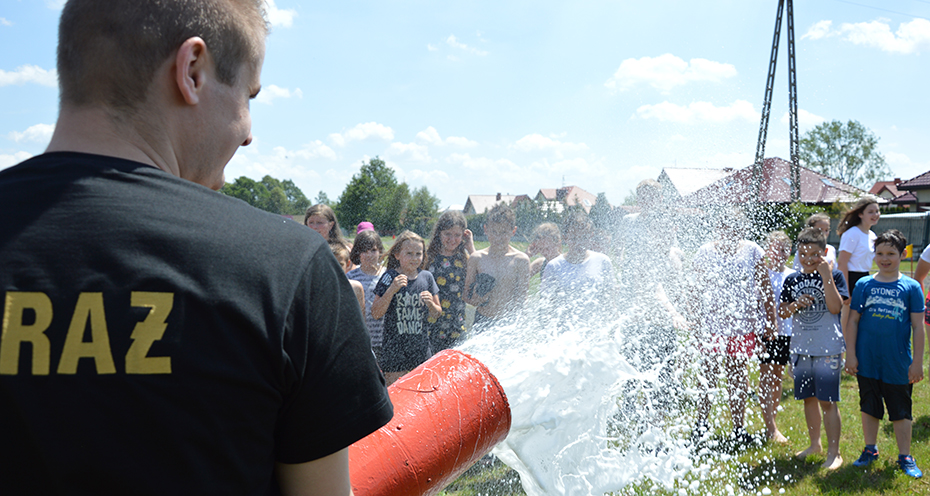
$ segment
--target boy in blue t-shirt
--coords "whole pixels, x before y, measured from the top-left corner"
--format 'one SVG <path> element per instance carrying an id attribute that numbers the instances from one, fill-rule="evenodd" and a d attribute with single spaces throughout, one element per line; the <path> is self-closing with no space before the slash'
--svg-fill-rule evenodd
<path id="1" fill-rule="evenodd" d="M 918 478 L 923 475 L 910 453 L 912 426 L 912 385 L 923 379 L 922 362 L 924 341 L 923 324 L 924 303 L 920 286 L 914 279 L 900 274 L 899 267 L 907 239 L 898 231 L 892 228 L 878 236 L 874 243 L 875 259 L 879 272 L 873 276 L 860 279 L 853 290 L 847 340 L 847 355 L 846 372 L 857 375 L 859 387 L 861 416 L 865 447 L 855 466 L 867 466 L 878 458 L 877 435 L 880 421 L 884 414 L 883 401 L 893 425 L 899 451 L 898 464 L 907 475 Z M 913 356 L 911 350 L 911 335 L 913 335 Z"/>

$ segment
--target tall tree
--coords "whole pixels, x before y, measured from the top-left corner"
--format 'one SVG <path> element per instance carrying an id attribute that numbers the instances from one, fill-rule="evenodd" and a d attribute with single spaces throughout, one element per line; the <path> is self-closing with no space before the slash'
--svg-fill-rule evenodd
<path id="1" fill-rule="evenodd" d="M 370 220 L 378 231 L 383 234 L 387 234 L 399 232 L 406 225 L 406 210 L 410 197 L 409 187 L 406 183 L 402 183 L 390 188 L 382 188 L 378 190 L 378 196 L 372 205 L 369 214 Z"/>
<path id="2" fill-rule="evenodd" d="M 600 229 L 612 230 L 614 228 L 613 221 L 613 210 L 607 199 L 606 194 L 602 192 L 597 195 L 596 202 L 591 208 L 589 214 L 590 218 L 595 226 Z"/>
<path id="3" fill-rule="evenodd" d="M 324 191 L 320 190 L 317 196 L 314 201 L 314 204 L 320 204 L 332 206 L 332 203 L 328 196 Z"/>
<path id="4" fill-rule="evenodd" d="M 405 226 L 412 231 L 424 237 L 429 236 L 432 226 L 437 218 L 437 213 L 440 204 L 440 200 L 431 194 L 425 186 L 414 189 L 412 193 L 407 208 Z"/>
<path id="5" fill-rule="evenodd" d="M 274 213 L 285 215 L 298 215 L 303 213 L 309 205 L 309 201 L 298 187 L 290 180 L 281 181 L 267 174 L 260 182 L 244 176 L 239 177 L 232 183 L 227 183 L 220 189 L 221 193 L 240 199 L 257 208 Z"/>
<path id="6" fill-rule="evenodd" d="M 372 221 L 379 231 L 386 228 L 375 223 L 374 216 L 381 214 L 375 211 L 375 205 L 377 201 L 386 202 L 385 196 L 394 198 L 398 184 L 393 170 L 388 167 L 384 161 L 376 156 L 367 163 L 363 163 L 358 174 L 354 175 L 339 198 L 334 208 L 341 225 L 353 226 L 363 221 Z M 401 213 L 406 204 L 405 202 L 397 213 Z"/>
<path id="7" fill-rule="evenodd" d="M 877 151 L 878 137 L 867 128 L 857 121 L 851 120 L 845 124 L 836 120 L 820 124 L 805 134 L 800 141 L 800 162 L 808 168 L 851 185 L 867 190 L 877 181 L 888 177 L 892 174 L 885 162 L 883 155 Z"/>

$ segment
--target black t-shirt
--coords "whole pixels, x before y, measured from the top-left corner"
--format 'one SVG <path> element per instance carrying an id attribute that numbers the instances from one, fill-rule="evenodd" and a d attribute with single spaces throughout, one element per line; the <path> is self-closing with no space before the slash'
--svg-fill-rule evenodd
<path id="1" fill-rule="evenodd" d="M 273 462 L 302 463 L 336 452 L 388 422 L 393 410 L 373 356 L 355 295 L 325 242 L 305 227 L 143 164 L 109 157 L 74 153 L 49 153 L 0 172 L 0 290 L 4 294 L 3 339 L 0 343 L 0 486 L 3 492 L 45 494 L 266 494 L 275 492 Z"/>
<path id="2" fill-rule="evenodd" d="M 431 353 L 427 329 L 428 308 L 420 299 L 420 295 L 424 290 L 436 295 L 439 290 L 432 273 L 422 269 L 416 277 L 394 294 L 384 317 L 384 330 L 381 360 L 381 365 L 385 372 L 398 372 L 411 370 L 428 359 Z M 384 273 L 374 289 L 374 295 L 383 296 L 399 272 L 390 268 Z"/>

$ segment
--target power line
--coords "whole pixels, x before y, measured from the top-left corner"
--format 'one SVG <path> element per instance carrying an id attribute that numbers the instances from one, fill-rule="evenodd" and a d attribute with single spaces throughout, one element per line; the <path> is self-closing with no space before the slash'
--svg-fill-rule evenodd
<path id="1" fill-rule="evenodd" d="M 900 12 L 873 6 L 854 2 L 846 0 L 835 0 L 835 1 L 852 5 L 868 8 L 875 10 L 916 18 L 927 20 L 930 20 L 928 18 L 911 14 Z M 930 4 L 930 1 L 914 0 L 917 1 L 921 1 L 921 3 L 925 3 Z"/>

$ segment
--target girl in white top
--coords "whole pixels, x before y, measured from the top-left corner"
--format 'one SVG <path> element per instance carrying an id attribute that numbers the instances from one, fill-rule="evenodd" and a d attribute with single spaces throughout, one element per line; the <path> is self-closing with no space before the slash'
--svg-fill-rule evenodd
<path id="1" fill-rule="evenodd" d="M 880 220 L 880 212 L 878 206 L 878 197 L 867 195 L 858 200 L 849 211 L 845 213 L 838 226 L 837 232 L 841 237 L 839 252 L 837 258 L 837 267 L 842 273 L 847 282 L 849 294 L 851 294 L 857 281 L 861 278 L 869 275 L 874 256 L 874 248 L 873 243 L 877 236 L 871 229 Z M 845 299 L 842 312 L 841 321 L 845 333 L 849 310 L 849 300 Z"/>

